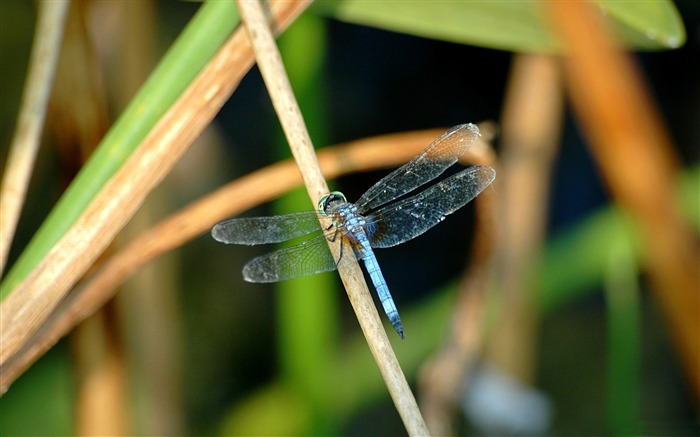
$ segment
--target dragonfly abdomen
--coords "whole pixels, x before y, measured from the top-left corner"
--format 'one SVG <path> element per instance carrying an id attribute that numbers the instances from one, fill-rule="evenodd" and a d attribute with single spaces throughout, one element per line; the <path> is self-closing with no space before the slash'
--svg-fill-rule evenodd
<path id="1" fill-rule="evenodd" d="M 373 251 L 364 232 L 357 236 L 361 247 L 361 253 L 364 264 L 376 290 L 380 301 L 386 314 L 394 328 L 401 338 L 404 339 L 404 331 L 402 323 L 400 319 L 398 311 Z"/>

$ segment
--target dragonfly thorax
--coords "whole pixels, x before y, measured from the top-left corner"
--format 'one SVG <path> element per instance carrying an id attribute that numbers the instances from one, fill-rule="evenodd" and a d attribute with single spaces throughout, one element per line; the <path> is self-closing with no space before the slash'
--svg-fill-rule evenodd
<path id="1" fill-rule="evenodd" d="M 323 197 L 319 202 L 318 207 L 320 214 L 333 219 L 333 226 L 343 234 L 355 240 L 358 239 L 359 234 L 366 232 L 365 227 L 367 223 L 365 217 L 357 213 L 358 208 L 354 203 L 349 203 L 343 193 L 335 191 Z"/>
<path id="2" fill-rule="evenodd" d="M 336 227 L 345 229 L 349 233 L 353 234 L 364 231 L 364 227 L 366 223 L 365 217 L 357 213 L 357 206 L 351 203 L 346 202 L 337 206 L 334 211 L 337 215 L 335 219 Z"/>

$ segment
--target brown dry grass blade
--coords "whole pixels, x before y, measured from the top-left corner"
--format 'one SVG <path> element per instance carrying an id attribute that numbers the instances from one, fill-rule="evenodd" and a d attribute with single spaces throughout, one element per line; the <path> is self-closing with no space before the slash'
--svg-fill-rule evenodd
<path id="1" fill-rule="evenodd" d="M 103 251 L 138 208 L 146 196 L 163 178 L 215 115 L 253 63 L 251 49 L 244 32 L 238 29 L 139 146 L 128 161 L 101 191 L 83 214 L 36 268 L 0 305 L 0 342 L 3 346 L 0 352 L 0 391 L 4 393 L 10 383 L 4 368 L 9 360 L 24 347 L 33 334 L 38 330 L 68 292 Z M 308 2 L 274 2 L 270 4 L 278 29 L 284 29 L 308 6 Z"/>

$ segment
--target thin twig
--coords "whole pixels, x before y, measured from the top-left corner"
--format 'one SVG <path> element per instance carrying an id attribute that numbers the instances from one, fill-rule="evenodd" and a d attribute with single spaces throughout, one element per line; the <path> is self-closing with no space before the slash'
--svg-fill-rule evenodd
<path id="1" fill-rule="evenodd" d="M 258 0 L 237 0 L 236 2 L 248 32 L 258 65 L 287 138 L 294 157 L 298 164 L 311 199 L 315 201 L 328 192 L 328 188 L 320 168 L 307 130 L 287 76 L 278 50 L 266 19 L 262 6 Z M 385 332 L 358 263 L 354 260 L 339 266 L 339 272 L 366 339 L 394 402 L 407 430 L 410 435 L 428 435 L 428 431 L 415 400 Z M 330 245 L 333 252 L 339 249 L 334 245 Z"/>
<path id="2" fill-rule="evenodd" d="M 33 48 L 30 59 L 27 81 L 25 86 L 14 139 L 11 145 L 0 190 L 0 274 L 3 271 L 19 217 L 40 143 L 40 137 L 43 126 L 60 50 L 65 21 L 70 2 L 66 0 L 40 3 Z"/>

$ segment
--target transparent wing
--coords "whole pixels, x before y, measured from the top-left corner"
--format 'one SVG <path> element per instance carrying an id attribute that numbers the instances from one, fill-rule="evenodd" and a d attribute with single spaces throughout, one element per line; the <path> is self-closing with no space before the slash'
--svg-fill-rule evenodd
<path id="1" fill-rule="evenodd" d="M 249 218 L 235 218 L 220 222 L 213 227 L 211 233 L 214 239 L 223 243 L 251 245 L 278 243 L 321 230 L 318 215 L 314 210 L 277 216 Z"/>
<path id="2" fill-rule="evenodd" d="M 495 179 L 495 171 L 492 167 L 480 166 L 475 166 L 462 171 L 436 184 L 414 196 L 393 204 L 388 205 L 371 214 L 368 218 L 370 233 L 370 242 L 372 247 L 379 248 L 391 247 L 412 239 L 422 234 L 440 222 L 448 215 L 454 212 L 472 200 L 488 186 Z"/>
<path id="3" fill-rule="evenodd" d="M 257 257 L 248 262 L 243 269 L 244 280 L 257 283 L 268 283 L 335 270 L 337 268 L 336 263 L 329 249 L 325 235 L 319 235 L 300 244 Z"/>
<path id="4" fill-rule="evenodd" d="M 467 151 L 479 135 L 479 129 L 474 124 L 463 124 L 451 128 L 432 143 L 411 161 L 399 168 L 382 179 L 368 190 L 356 203 L 359 213 L 365 213 L 405 194 L 413 190 L 438 176 L 457 161 L 459 157 Z"/>

